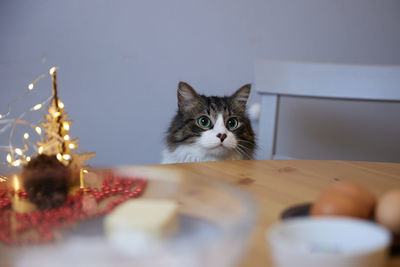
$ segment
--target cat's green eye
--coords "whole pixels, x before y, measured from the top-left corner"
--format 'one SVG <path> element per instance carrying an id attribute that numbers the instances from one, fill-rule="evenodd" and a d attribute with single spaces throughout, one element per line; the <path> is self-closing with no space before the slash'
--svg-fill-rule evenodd
<path id="1" fill-rule="evenodd" d="M 239 125 L 238 120 L 234 118 L 230 118 L 227 122 L 226 124 L 228 129 L 231 130 L 232 130 L 236 129 Z"/>
<path id="2" fill-rule="evenodd" d="M 203 128 L 207 128 L 210 127 L 211 123 L 210 119 L 208 117 L 204 116 L 203 116 L 199 118 L 198 121 L 198 125 Z"/>

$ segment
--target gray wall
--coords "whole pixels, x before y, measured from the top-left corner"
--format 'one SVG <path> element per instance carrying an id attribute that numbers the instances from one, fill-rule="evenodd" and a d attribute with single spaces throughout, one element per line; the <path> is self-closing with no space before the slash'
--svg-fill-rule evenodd
<path id="1" fill-rule="evenodd" d="M 54 65 L 59 67 L 59 83 L 60 95 L 67 108 L 70 118 L 74 120 L 71 131 L 71 136 L 80 138 L 79 146 L 88 151 L 96 151 L 97 155 L 90 163 L 94 165 L 138 164 L 154 164 L 159 162 L 164 132 L 176 108 L 176 84 L 181 80 L 189 82 L 202 93 L 220 95 L 229 94 L 242 85 L 253 81 L 253 65 L 256 58 L 265 58 L 349 63 L 384 64 L 400 64 L 400 0 L 374 0 L 216 0 L 182 1 L 174 0 L 134 1 L 76 0 L 66 1 L 44 0 L 31 1 L 1 0 L 0 5 L 0 112 L 4 113 L 5 107 L 10 100 L 22 94 L 30 81 Z M 16 112 L 50 94 L 50 82 L 44 81 L 38 87 L 38 91 L 15 107 Z M 254 89 L 251 96 L 251 103 L 258 101 Z M 6 137 L 0 136 L 1 144 L 7 143 Z"/>

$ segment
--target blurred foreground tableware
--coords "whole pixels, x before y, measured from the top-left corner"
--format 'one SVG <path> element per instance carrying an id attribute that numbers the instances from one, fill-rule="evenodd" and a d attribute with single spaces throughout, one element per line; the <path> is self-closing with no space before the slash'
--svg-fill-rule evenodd
<path id="1" fill-rule="evenodd" d="M 276 267 L 293 267 L 297 266 L 318 267 L 379 267 L 384 266 L 388 256 L 388 250 L 391 240 L 390 233 L 384 228 L 374 223 L 362 220 L 342 217 L 320 217 L 316 218 L 298 218 L 284 221 L 274 225 L 267 231 L 267 239 L 270 250 L 271 256 Z"/>
<path id="2" fill-rule="evenodd" d="M 140 238 L 131 238 L 126 242 L 127 246 L 122 248 L 109 241 L 105 235 L 103 218 L 99 217 L 79 223 L 75 228 L 64 231 L 61 239 L 56 243 L 30 246 L 10 246 L 0 245 L 0 266 L 27 266 L 34 267 L 53 266 L 62 267 L 70 266 L 123 267 L 127 266 L 144 267 L 156 266 L 169 267 L 229 267 L 238 265 L 246 250 L 251 232 L 255 224 L 256 212 L 256 206 L 252 197 L 238 188 L 227 183 L 213 180 L 206 177 L 191 177 L 182 172 L 164 169 L 160 171 L 137 167 L 114 168 L 105 172 L 98 171 L 98 176 L 101 180 L 112 174 L 126 179 L 138 177 L 146 178 L 147 186 L 140 200 L 170 200 L 176 202 L 178 206 L 177 216 L 179 228 L 173 234 L 155 241 L 150 244 L 141 242 Z"/>

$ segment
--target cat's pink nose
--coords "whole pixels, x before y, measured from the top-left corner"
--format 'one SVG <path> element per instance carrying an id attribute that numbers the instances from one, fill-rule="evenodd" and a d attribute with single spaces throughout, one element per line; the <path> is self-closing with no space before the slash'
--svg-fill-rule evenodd
<path id="1" fill-rule="evenodd" d="M 216 137 L 220 138 L 221 142 L 222 142 L 226 139 L 227 135 L 225 133 L 223 134 L 220 133 L 216 135 L 218 136 Z"/>

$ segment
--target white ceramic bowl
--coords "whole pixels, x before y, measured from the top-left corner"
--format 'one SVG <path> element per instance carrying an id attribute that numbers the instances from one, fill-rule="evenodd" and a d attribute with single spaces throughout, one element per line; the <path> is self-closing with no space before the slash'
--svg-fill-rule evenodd
<path id="1" fill-rule="evenodd" d="M 271 256 L 276 267 L 289 267 L 293 266 L 322 267 L 379 267 L 384 265 L 387 259 L 388 250 L 391 240 L 391 235 L 387 230 L 380 226 L 371 222 L 356 219 L 340 217 L 303 217 L 296 219 L 290 219 L 279 223 L 271 227 L 267 233 L 267 239 L 269 246 Z"/>

